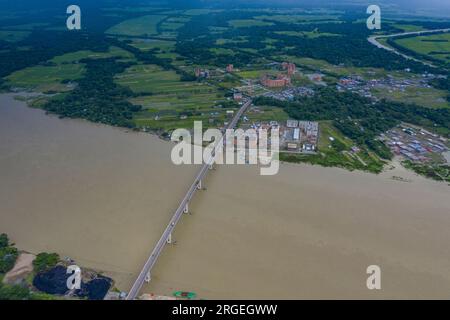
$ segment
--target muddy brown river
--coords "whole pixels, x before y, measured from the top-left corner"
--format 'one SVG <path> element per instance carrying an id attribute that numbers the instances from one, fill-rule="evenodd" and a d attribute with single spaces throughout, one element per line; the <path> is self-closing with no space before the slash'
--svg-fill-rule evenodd
<path id="1" fill-rule="evenodd" d="M 205 183 L 207 190 L 197 194 L 191 206 L 192 215 L 184 216 L 174 235 L 176 243 L 167 247 L 153 272 L 152 282 L 143 288 L 143 292 L 170 295 L 177 290 L 195 291 L 201 298 L 287 298 L 450 298 L 450 187 L 415 175 L 399 167 L 378 175 L 305 165 L 282 164 L 279 175 L 260 177 L 258 168 L 250 166 L 221 166 L 211 173 Z M 20 249 L 34 253 L 49 251 L 74 259 L 80 266 L 98 269 L 113 277 L 120 289 L 127 291 L 197 172 L 194 166 L 174 166 L 170 160 L 171 144 L 149 134 L 135 133 L 78 120 L 59 119 L 28 107 L 9 94 L 0 96 L 0 232 L 6 232 Z M 377 264 L 381 269 L 381 290 L 368 290 L 366 286 L 366 267 Z M 392 176 L 403 177 L 405 181 L 393 180 Z"/>

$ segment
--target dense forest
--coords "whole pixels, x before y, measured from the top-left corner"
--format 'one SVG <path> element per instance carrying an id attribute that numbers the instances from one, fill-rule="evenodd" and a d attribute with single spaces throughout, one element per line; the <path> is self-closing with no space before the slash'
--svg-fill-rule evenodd
<path id="1" fill-rule="evenodd" d="M 109 58 L 105 59 L 86 59 L 79 61 L 85 64 L 87 70 L 85 76 L 78 82 L 78 86 L 72 91 L 63 97 L 52 99 L 42 107 L 47 111 L 58 114 L 65 117 L 80 118 L 116 126 L 130 127 L 134 127 L 132 120 L 134 112 L 140 111 L 142 107 L 134 105 L 126 100 L 134 94 L 130 89 L 117 85 L 114 81 L 114 76 L 132 65 L 129 63 L 119 62 L 114 58 Z"/>
<path id="2" fill-rule="evenodd" d="M 25 39 L 16 43 L 0 42 L 0 78 L 8 75 L 16 71 L 32 66 L 44 63 L 53 57 L 76 51 L 85 50 L 100 51 L 104 52 L 110 47 L 105 37 L 101 35 L 82 32 L 69 32 L 41 31 L 35 30 Z M 29 48 L 27 51 L 22 48 Z"/>
<path id="3" fill-rule="evenodd" d="M 229 28 L 228 21 L 239 19 L 250 19 L 261 14 L 257 12 L 244 12 L 228 11 L 194 17 L 179 30 L 179 39 L 176 49 L 178 53 L 198 63 L 207 64 L 223 65 L 226 61 L 240 67 L 245 65 L 253 60 L 255 56 L 241 49 L 257 49 L 260 56 L 271 57 L 282 54 L 320 59 L 336 65 L 342 64 L 360 67 L 372 67 L 383 68 L 387 70 L 401 70 L 409 68 L 414 72 L 435 71 L 431 68 L 416 61 L 409 61 L 391 52 L 375 47 L 366 40 L 371 33 L 363 23 L 355 23 L 352 19 L 341 22 L 295 24 L 262 19 L 263 22 L 269 22 L 273 25 L 259 26 L 251 26 L 243 28 Z M 314 37 L 282 34 L 278 33 L 287 30 L 294 32 L 312 32 L 332 34 L 336 36 Z M 227 48 L 235 51 L 235 55 L 226 55 L 216 54 L 210 51 L 211 48 Z M 215 41 L 220 38 L 232 39 L 236 40 L 245 38 L 247 41 L 237 43 L 230 43 L 218 46 Z M 384 32 L 401 32 L 387 23 L 384 28 Z M 266 48 L 268 38 L 278 41 L 271 48 Z M 210 32 L 211 28 L 218 28 L 225 31 L 215 33 Z M 266 16 L 273 15 L 265 12 Z"/>

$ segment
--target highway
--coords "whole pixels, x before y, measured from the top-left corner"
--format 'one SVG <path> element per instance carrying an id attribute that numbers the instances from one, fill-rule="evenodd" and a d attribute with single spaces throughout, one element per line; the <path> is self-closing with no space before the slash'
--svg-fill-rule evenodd
<path id="1" fill-rule="evenodd" d="M 214 163 L 214 157 L 210 157 L 202 166 L 195 178 L 193 183 L 187 191 L 178 208 L 170 220 L 161 237 L 154 248 L 129 292 L 126 298 L 128 300 L 134 300 L 138 296 L 141 289 L 145 282 L 149 282 L 151 279 L 151 272 L 164 248 L 166 244 L 170 243 L 171 241 L 172 234 L 183 214 L 188 212 L 188 207 L 189 203 L 195 194 L 197 190 L 201 189 L 201 182 L 205 177 L 210 168 Z M 251 104 L 252 102 L 249 98 L 242 106 L 233 118 L 226 128 L 227 129 L 234 129 L 239 120 Z M 216 147 L 223 144 L 223 138 L 214 146 Z"/>
<path id="2" fill-rule="evenodd" d="M 372 36 L 368 38 L 368 41 L 379 48 L 395 53 L 407 59 L 416 61 L 432 67 L 436 67 L 433 64 L 426 62 L 420 60 L 402 53 L 399 51 L 391 47 L 384 45 L 379 42 L 378 43 L 378 39 L 395 37 L 409 35 L 416 35 L 418 36 L 426 34 L 444 32 L 449 32 L 450 30 L 450 29 L 437 29 L 435 30 L 428 30 L 412 32 L 408 32 L 396 34 L 388 35 L 382 35 Z"/>

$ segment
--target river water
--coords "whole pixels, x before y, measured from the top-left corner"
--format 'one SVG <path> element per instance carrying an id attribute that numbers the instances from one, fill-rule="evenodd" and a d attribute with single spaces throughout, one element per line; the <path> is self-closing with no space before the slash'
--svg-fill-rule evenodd
<path id="1" fill-rule="evenodd" d="M 176 243 L 166 248 L 152 275 L 152 282 L 143 288 L 143 292 L 169 295 L 176 290 L 194 291 L 202 298 L 288 298 L 449 298 L 450 291 L 450 189 L 446 184 L 424 179 L 400 168 L 377 175 L 304 165 L 283 164 L 278 175 L 270 177 L 260 177 L 258 168 L 249 166 L 221 166 L 211 173 L 205 182 L 207 189 L 197 195 L 190 207 L 192 214 L 184 216 L 174 235 Z M 100 269 L 115 279 L 119 288 L 127 291 L 195 175 L 196 168 L 190 166 L 178 167 L 171 164 L 170 157 L 171 144 L 148 134 L 128 133 L 120 129 L 74 120 L 62 120 L 29 108 L 9 95 L 1 95 L 0 103 L 0 232 L 7 232 L 19 248 L 32 252 L 55 251 L 74 259 L 82 266 Z M 366 267 L 379 264 L 382 272 L 382 290 L 368 290 L 366 286 Z M 405 181 L 393 180 L 391 176 L 402 177 Z"/>

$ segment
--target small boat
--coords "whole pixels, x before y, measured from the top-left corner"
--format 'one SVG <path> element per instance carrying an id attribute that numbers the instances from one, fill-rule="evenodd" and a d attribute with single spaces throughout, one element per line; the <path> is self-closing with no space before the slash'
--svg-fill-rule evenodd
<path id="1" fill-rule="evenodd" d="M 188 299 L 195 299 L 197 296 L 197 294 L 192 292 L 181 291 L 177 291 L 172 294 L 177 298 Z"/>

